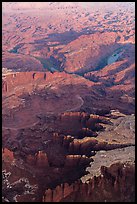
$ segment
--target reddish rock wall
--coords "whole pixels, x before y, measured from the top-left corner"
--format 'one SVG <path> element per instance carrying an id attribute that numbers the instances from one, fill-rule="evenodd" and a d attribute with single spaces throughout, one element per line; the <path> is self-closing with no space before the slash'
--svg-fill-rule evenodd
<path id="1" fill-rule="evenodd" d="M 40 83 L 44 83 L 46 79 L 47 82 L 48 81 L 52 81 L 53 78 L 60 77 L 66 77 L 69 75 L 64 72 L 59 73 L 55 72 L 56 73 L 46 72 L 36 72 L 33 71 L 29 72 L 19 72 L 11 74 L 9 74 L 3 77 L 2 90 L 3 93 L 10 91 L 12 91 L 13 88 L 17 86 L 23 85 L 25 86 L 27 84 L 32 83 L 37 81 L 37 83 L 40 82 Z"/>
<path id="2" fill-rule="evenodd" d="M 66 183 L 56 187 L 56 188 L 52 190 L 50 189 L 46 190 L 44 195 L 43 198 L 43 202 L 91 202 L 104 202 L 108 201 L 113 202 L 133 202 L 135 197 L 135 193 L 134 189 L 135 183 L 135 168 L 134 164 L 127 163 L 125 164 L 120 163 L 116 163 L 107 168 L 102 166 L 100 176 L 96 177 L 95 175 L 92 179 L 90 179 L 88 183 L 83 183 L 80 181 L 78 181 L 70 185 Z"/>

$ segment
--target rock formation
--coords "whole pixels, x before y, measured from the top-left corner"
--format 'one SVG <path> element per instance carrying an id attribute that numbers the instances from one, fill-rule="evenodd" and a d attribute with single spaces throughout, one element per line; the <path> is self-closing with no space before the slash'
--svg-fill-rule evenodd
<path id="1" fill-rule="evenodd" d="M 135 187 L 134 183 L 135 175 L 134 151 L 135 141 L 135 42 L 134 2 L 114 2 L 94 5 L 95 2 L 86 3 L 76 2 L 32 2 L 3 2 L 2 23 L 2 143 L 2 202 L 9 202 L 80 202 L 131 202 L 135 200 Z"/>
<path id="2" fill-rule="evenodd" d="M 109 167 L 102 166 L 101 169 L 101 174 L 97 177 L 95 176 L 86 183 L 81 183 L 83 182 L 77 181 L 70 185 L 66 183 L 62 185 L 58 186 L 54 189 L 53 190 L 49 189 L 45 191 L 45 193 L 43 197 L 43 202 L 67 202 L 65 201 L 72 202 L 127 202 L 131 201 L 134 202 L 135 190 L 134 192 L 135 182 L 135 176 L 134 178 L 135 172 L 135 167 L 133 164 L 127 163 L 121 164 L 123 163 L 118 163 L 114 164 Z"/>

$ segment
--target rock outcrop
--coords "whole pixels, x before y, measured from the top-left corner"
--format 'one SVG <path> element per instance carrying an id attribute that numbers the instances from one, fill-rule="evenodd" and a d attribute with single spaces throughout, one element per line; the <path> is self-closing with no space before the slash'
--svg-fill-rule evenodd
<path id="1" fill-rule="evenodd" d="M 102 166 L 101 169 L 101 173 L 97 178 L 96 176 L 89 180 L 88 183 L 82 183 L 81 181 L 77 181 L 74 183 L 70 185 L 66 183 L 56 187 L 56 188 L 52 190 L 50 189 L 46 190 L 44 195 L 43 198 L 43 202 L 67 202 L 65 201 L 72 202 L 125 202 L 134 202 L 135 194 L 135 189 L 134 191 L 135 183 L 135 168 L 134 164 L 130 163 L 115 163 L 117 164 L 113 164 L 109 167 Z"/>

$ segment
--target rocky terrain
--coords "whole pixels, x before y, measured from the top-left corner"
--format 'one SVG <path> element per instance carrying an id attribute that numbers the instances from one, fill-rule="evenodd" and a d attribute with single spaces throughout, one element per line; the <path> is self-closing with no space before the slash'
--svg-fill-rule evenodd
<path id="1" fill-rule="evenodd" d="M 2 202 L 114 202 L 135 202 L 135 114 L 135 47 L 134 2 L 111 2 L 107 4 L 90 4 L 81 2 L 3 2 L 2 21 L 2 141 Z"/>
<path id="2" fill-rule="evenodd" d="M 3 28 L 3 67 L 10 68 L 19 71 L 27 71 L 32 70 L 36 71 L 53 67 L 60 71 L 63 70 L 70 72 L 80 71 L 85 72 L 93 70 L 97 68 L 102 60 L 110 56 L 118 47 L 124 47 L 128 44 L 131 45 L 135 43 L 134 34 L 135 34 L 134 9 L 132 3 L 124 7 L 123 5 L 115 4 L 109 11 L 105 10 L 98 11 L 97 9 L 93 9 L 93 13 L 89 8 L 84 8 L 79 4 L 68 2 L 63 6 L 61 2 L 50 4 L 49 2 L 25 5 L 24 3 L 21 4 L 17 2 L 13 4 L 3 3 L 3 18 L 2 22 Z M 118 7 L 122 5 L 122 9 Z M 29 14 L 26 12 L 28 8 Z M 40 10 L 41 15 L 38 15 Z M 135 50 L 133 46 L 132 51 Z M 32 12 L 34 8 L 35 12 Z M 129 15 L 126 15 L 127 11 Z"/>
<path id="3" fill-rule="evenodd" d="M 94 83 L 78 76 L 60 73 L 41 72 L 14 73 L 3 75 L 2 103 L 3 107 L 2 111 L 3 117 L 2 125 L 3 139 L 3 174 L 4 178 L 3 191 L 3 198 L 4 202 L 8 202 L 16 201 L 18 202 L 33 201 L 59 201 L 71 198 L 69 190 L 63 190 L 67 192 L 64 197 L 51 198 L 50 193 L 47 197 L 47 192 L 54 192 L 54 188 L 61 189 L 56 186 L 63 185 L 67 189 L 74 183 L 82 177 L 86 178 L 88 177 L 93 178 L 88 173 L 87 168 L 90 164 L 92 170 L 92 163 L 98 161 L 97 152 L 104 150 L 108 152 L 123 148 L 134 147 L 135 143 L 134 138 L 135 131 L 134 122 L 134 114 L 130 115 L 126 115 L 117 111 L 113 111 L 108 109 L 97 109 L 95 107 L 83 112 L 81 108 L 86 106 L 86 97 L 87 91 L 91 89 Z M 125 153 L 121 149 L 123 156 L 119 161 L 126 162 Z M 112 164 L 114 163 L 108 153 L 106 160 Z M 134 149 L 132 149 L 132 154 L 134 157 Z M 93 104 L 97 101 L 94 97 Z M 80 94 L 75 96 L 76 91 Z M 69 98 L 70 94 L 75 97 Z M 15 170 L 18 173 L 14 174 Z M 92 100 L 90 102 L 92 107 Z"/>

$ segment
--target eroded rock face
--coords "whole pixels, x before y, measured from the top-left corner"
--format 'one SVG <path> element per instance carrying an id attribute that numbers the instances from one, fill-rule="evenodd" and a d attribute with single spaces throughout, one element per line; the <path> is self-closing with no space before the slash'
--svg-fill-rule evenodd
<path id="1" fill-rule="evenodd" d="M 79 181 L 76 182 L 70 185 L 66 183 L 64 185 L 58 186 L 54 189 L 52 190 L 48 189 L 43 197 L 43 202 L 97 202 L 134 202 L 135 200 L 135 169 L 135 165 L 132 163 L 115 163 L 117 164 L 113 164 L 109 167 L 102 166 L 101 169 L 101 173 L 98 177 L 94 176 L 92 179 L 88 180 L 88 183 L 83 183 Z"/>
<path id="2" fill-rule="evenodd" d="M 115 136 L 115 141 L 107 141 L 107 135 L 106 133 L 106 142 L 104 137 L 103 141 L 98 133 L 96 137 L 84 137 L 81 139 L 76 139 L 77 135 L 72 136 L 70 135 L 66 136 L 61 133 L 54 133 L 54 128 L 51 130 L 50 135 L 44 131 L 44 137 L 42 132 L 40 137 L 40 131 L 36 128 L 20 130 L 20 133 L 10 131 L 6 130 L 11 139 L 12 133 L 14 136 L 14 144 L 11 148 L 10 142 L 3 141 L 4 146 L 12 149 L 13 153 L 3 148 L 3 171 L 11 172 L 11 174 L 6 182 L 10 182 L 11 188 L 14 184 L 12 180 L 20 183 L 22 189 L 24 189 L 23 185 L 27 185 L 17 180 L 25 177 L 29 183 L 33 181 L 33 185 L 36 185 L 35 191 L 32 196 L 28 193 L 24 195 L 23 190 L 20 191 L 20 194 L 12 188 L 8 192 L 6 183 L 3 191 L 5 196 L 6 191 L 8 196 L 3 199 L 15 200 L 15 195 L 18 202 L 31 200 L 42 201 L 42 196 L 44 202 L 51 201 L 71 201 L 69 200 L 79 201 L 79 198 L 84 201 L 95 201 L 97 193 L 91 184 L 98 181 L 96 185 L 99 183 L 103 183 L 102 185 L 97 187 L 99 193 L 101 190 L 102 194 L 98 199 L 113 201 L 117 200 L 114 194 L 110 192 L 103 191 L 100 189 L 109 188 L 113 193 L 114 187 L 111 183 L 111 176 L 113 181 L 116 180 L 116 185 L 120 182 L 119 179 L 124 179 L 126 174 L 122 173 L 122 178 L 117 175 L 118 169 L 123 172 L 123 165 L 117 164 L 116 171 L 114 179 L 110 172 L 108 178 L 108 174 L 100 165 L 104 180 L 102 180 L 102 176 L 97 176 L 94 180 L 88 172 L 90 168 L 97 172 L 94 165 L 104 157 L 108 162 L 110 157 L 110 150 L 115 152 L 111 154 L 114 155 L 118 148 L 122 152 L 124 160 L 120 159 L 125 164 L 128 159 L 125 152 L 120 148 L 129 148 L 134 146 L 134 132 L 132 131 L 133 123 L 132 117 L 127 120 L 132 122 L 132 126 L 125 126 L 128 132 L 131 127 L 132 140 L 128 139 L 119 141 Z M 54 127 L 58 124 L 63 123 L 67 116 L 76 121 L 76 120 L 81 121 L 80 118 L 85 118 L 86 121 L 90 120 L 90 124 L 99 122 L 111 129 L 111 130 L 114 136 L 113 129 L 121 120 L 121 126 L 126 124 L 127 116 L 120 116 L 116 119 L 111 119 L 107 117 L 105 117 L 75 112 L 77 113 L 67 113 L 57 119 L 57 117 L 51 117 L 54 122 Z M 131 200 L 130 196 L 134 194 L 134 188 L 133 185 L 131 191 L 127 197 L 121 191 L 119 197 L 120 201 L 127 200 Z M 107 150 L 108 153 L 102 157 L 102 152 L 100 158 L 97 157 L 102 150 Z M 82 177 L 86 184 L 82 184 L 80 180 L 78 182 L 74 182 Z M 134 151 L 132 151 L 133 155 L 132 160 L 130 156 L 129 160 L 134 161 Z M 14 177 L 13 171 L 17 170 L 18 174 Z M 94 197 L 89 194 L 86 189 L 89 189 Z M 49 116 L 48 118 L 43 118 L 47 120 L 52 123 Z M 15 141 L 18 141 L 18 145 L 15 149 Z M 113 164 L 113 160 L 110 160 L 110 165 Z M 8 155 L 13 158 L 8 160 Z M 129 168 L 133 169 L 133 163 Z M 92 178 L 90 183 L 88 178 Z M 116 191 L 118 191 L 118 187 L 116 187 Z M 76 195 L 80 193 L 80 197 Z M 117 122 L 113 122 L 117 119 Z M 125 123 L 122 123 L 125 119 Z M 118 159 L 118 156 L 114 157 Z M 132 185 L 130 180 L 129 183 Z M 123 190 L 125 193 L 126 189 Z M 61 128 L 62 126 L 57 127 Z M 91 167 L 87 166 L 91 165 Z"/>
<path id="3" fill-rule="evenodd" d="M 85 90 L 90 89 L 94 83 L 88 82 L 83 78 L 63 73 L 38 73 L 31 72 L 29 73 L 15 73 L 7 75 L 3 78 L 3 150 L 3 171 L 9 174 L 6 181 L 4 176 L 3 200 L 23 202 L 28 201 L 42 201 L 45 191 L 48 190 L 50 199 L 56 200 L 56 196 L 54 197 L 53 190 L 59 185 L 63 186 L 66 182 L 71 185 L 64 190 L 66 196 L 57 198 L 66 199 L 73 191 L 72 185 L 75 181 L 88 174 L 87 169 L 95 160 L 96 153 L 102 150 L 108 151 L 113 149 L 122 148 L 130 146 L 134 146 L 134 115 L 127 116 L 117 111 L 104 111 L 104 116 L 94 114 L 89 111 L 80 111 L 86 102 Z M 80 95 L 75 95 L 77 89 Z M 74 94 L 74 97 L 70 97 L 70 94 Z M 30 185 L 31 191 L 27 190 Z M 123 126 L 125 131 L 122 132 Z M 110 134 L 109 139 L 107 134 Z M 62 189 L 59 195 L 62 194 Z M 16 171 L 16 175 L 13 173 Z"/>
<path id="4" fill-rule="evenodd" d="M 66 112 L 75 112 L 77 111 L 98 114 L 102 115 L 110 112 L 110 108 L 111 109 L 119 108 L 123 112 L 134 113 L 134 102 L 130 100 L 125 100 L 124 96 L 120 90 L 118 94 L 117 91 L 111 92 L 111 94 L 100 95 L 100 93 L 105 93 L 105 89 L 97 86 L 94 82 L 88 81 L 82 77 L 74 75 L 70 75 L 63 72 L 59 73 L 55 72 L 54 74 L 48 72 L 44 73 L 36 72 L 30 72 L 28 73 L 15 73 L 6 75 L 3 79 L 3 90 L 2 94 L 3 98 L 2 108 L 3 116 L 3 126 L 10 127 L 15 128 L 19 127 L 21 128 L 26 127 L 30 125 L 37 124 L 39 120 L 39 115 L 46 114 L 54 113 L 56 114 Z M 100 124 L 92 125 L 96 131 L 101 128 Z M 112 93 L 116 95 L 115 99 L 110 96 Z M 87 128 L 91 125 L 88 121 L 89 124 L 86 124 Z M 87 130 L 87 134 L 93 134 Z M 73 97 L 70 97 L 70 93 Z M 131 95 L 130 99 L 133 97 Z M 122 100 L 120 99 L 122 96 Z M 21 120 L 18 118 L 22 118 Z"/>

